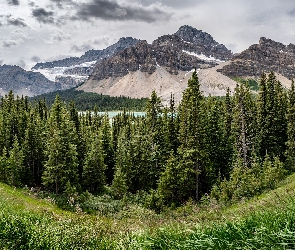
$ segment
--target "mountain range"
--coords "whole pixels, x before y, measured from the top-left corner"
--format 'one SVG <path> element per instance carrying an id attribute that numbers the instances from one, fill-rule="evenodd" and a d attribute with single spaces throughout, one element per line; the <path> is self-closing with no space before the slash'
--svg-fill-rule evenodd
<path id="1" fill-rule="evenodd" d="M 15 93 L 31 96 L 53 91 L 76 87 L 80 90 L 116 96 L 143 97 L 148 97 L 152 90 L 156 91 L 163 101 L 167 101 L 173 92 L 176 101 L 179 101 L 193 71 L 197 69 L 202 92 L 206 95 L 224 95 L 227 88 L 234 90 L 237 78 L 257 80 L 263 72 L 275 71 L 280 81 L 288 87 L 295 76 L 295 45 L 291 44 L 287 45 L 262 37 L 258 44 L 252 45 L 241 53 L 234 54 L 222 44 L 215 41 L 211 35 L 201 30 L 186 25 L 179 28 L 177 32 L 171 35 L 164 35 L 156 39 L 150 44 L 146 41 L 128 37 L 122 38 L 116 43 L 102 50 L 89 50 L 80 57 L 71 57 L 51 62 L 37 63 L 29 72 L 17 66 L 4 65 L 0 66 L 0 94 L 3 95 L 12 89 Z"/>

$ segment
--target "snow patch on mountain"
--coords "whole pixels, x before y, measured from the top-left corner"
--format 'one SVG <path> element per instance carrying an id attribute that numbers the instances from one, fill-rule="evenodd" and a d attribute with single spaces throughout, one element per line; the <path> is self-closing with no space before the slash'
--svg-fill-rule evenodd
<path id="1" fill-rule="evenodd" d="M 226 62 L 219 59 L 214 58 L 216 57 L 211 56 L 207 57 L 206 55 L 202 54 L 196 54 L 196 53 L 183 50 L 181 51 L 189 55 L 197 57 L 202 60 L 210 62 L 214 62 L 219 64 L 221 63 L 223 63 Z"/>
<path id="2" fill-rule="evenodd" d="M 48 79 L 52 81 L 56 81 L 57 77 L 65 77 L 69 76 L 75 79 L 76 80 L 83 81 L 87 80 L 88 76 L 84 76 L 74 75 L 64 74 L 65 71 L 69 69 L 87 67 L 94 67 L 94 66 L 96 63 L 96 61 L 92 61 L 90 62 L 85 62 L 80 64 L 67 67 L 63 67 L 45 68 L 41 68 L 31 70 L 34 72 L 38 72 L 45 76 Z"/>

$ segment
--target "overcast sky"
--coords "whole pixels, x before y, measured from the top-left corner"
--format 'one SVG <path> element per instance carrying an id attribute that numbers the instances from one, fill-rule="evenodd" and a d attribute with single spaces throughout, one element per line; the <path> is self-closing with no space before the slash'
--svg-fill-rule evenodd
<path id="1" fill-rule="evenodd" d="M 175 33 L 180 26 L 187 24 L 211 34 L 216 41 L 223 44 L 234 52 L 239 52 L 258 42 L 260 37 L 264 36 L 285 44 L 295 43 L 295 0 L 289 0 L 154 0 L 11 0 L 0 0 L 0 63 L 18 65 L 28 69 L 38 62 L 50 61 L 71 56 L 80 56 L 89 49 L 103 49 L 116 42 L 121 37 L 129 36 L 140 39 L 146 40 L 150 43 L 158 37 L 162 35 Z"/>

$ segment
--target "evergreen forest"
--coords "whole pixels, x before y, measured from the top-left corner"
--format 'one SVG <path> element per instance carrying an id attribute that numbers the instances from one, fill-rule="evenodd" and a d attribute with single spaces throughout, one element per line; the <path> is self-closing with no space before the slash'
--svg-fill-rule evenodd
<path id="1" fill-rule="evenodd" d="M 108 115 L 99 115 L 96 111 L 80 114 L 74 102 L 67 104 L 57 95 L 51 108 L 42 100 L 31 102 L 25 97 L 15 97 L 12 92 L 2 98 L 0 106 L 0 182 L 17 187 L 31 187 L 58 195 L 72 197 L 76 194 L 81 197 L 108 194 L 116 201 L 133 195 L 144 197 L 145 206 L 159 212 L 169 206 L 179 206 L 189 201 L 199 202 L 211 197 L 219 201 L 239 200 L 259 194 L 265 190 L 272 189 L 287 175 L 295 171 L 295 89 L 293 81 L 291 89 L 285 89 L 272 73 L 260 77 L 258 94 L 254 94 L 246 84 L 237 84 L 234 93 L 227 92 L 226 98 L 206 97 L 201 94 L 197 73 L 194 72 L 183 95 L 181 102 L 176 106 L 172 95 L 169 107 L 163 106 L 156 92 L 152 92 L 146 104 L 144 117 L 135 117 L 130 113 L 123 112 L 110 120 Z"/>
<path id="2" fill-rule="evenodd" d="M 144 111 L 147 102 L 147 98 L 132 98 L 123 96 L 113 97 L 106 95 L 99 94 L 90 92 L 86 92 L 72 88 L 73 89 L 60 90 L 28 98 L 30 102 L 37 102 L 40 100 L 45 100 L 46 105 L 50 108 L 53 104 L 56 96 L 59 95 L 62 100 L 63 100 L 68 106 L 70 102 L 74 102 L 76 108 L 80 111 L 92 110 L 96 109 L 99 111 L 112 111 L 116 110 L 116 111 L 124 109 L 130 111 Z"/>

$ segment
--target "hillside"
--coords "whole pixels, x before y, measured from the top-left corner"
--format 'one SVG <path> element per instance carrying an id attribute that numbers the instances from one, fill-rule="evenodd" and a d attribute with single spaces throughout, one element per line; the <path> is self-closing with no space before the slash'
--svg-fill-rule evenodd
<path id="1" fill-rule="evenodd" d="M 19 190 L 0 183 L 0 247 L 6 249 L 63 249 L 67 248 L 76 249 L 113 249 L 117 248 L 124 249 L 204 249 L 234 249 L 238 248 L 247 249 L 256 249 L 269 248 L 281 249 L 292 248 L 295 243 L 294 237 L 295 229 L 294 223 L 295 217 L 295 208 L 294 204 L 295 192 L 295 175 L 293 174 L 278 188 L 246 202 L 227 207 L 221 206 L 215 203 L 196 205 L 189 203 L 177 210 L 170 210 L 162 214 L 156 214 L 152 211 L 130 204 L 123 208 L 120 212 L 107 216 L 94 216 L 81 213 L 68 212 L 61 210 L 49 200 L 41 200 L 35 197 L 34 191 Z"/>
<path id="2" fill-rule="evenodd" d="M 0 95 L 4 96 L 6 94 L 11 90 L 14 90 L 16 94 L 20 96 L 23 95 L 31 96 L 43 93 L 45 93 L 57 90 L 60 87 L 55 82 L 48 80 L 45 76 L 38 72 L 27 71 L 18 66 L 4 65 L 0 65 Z"/>

